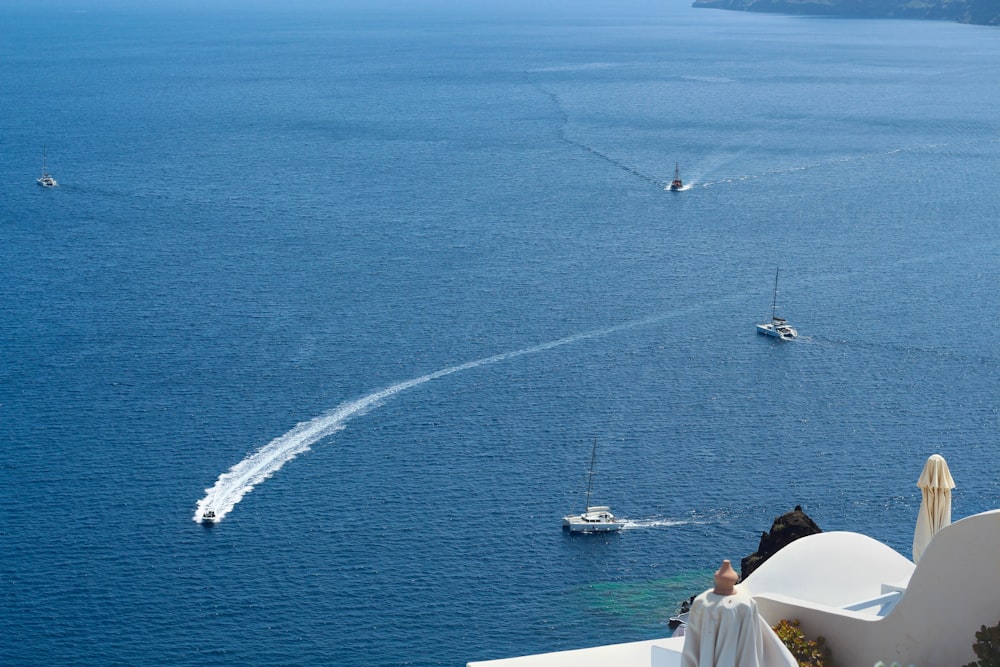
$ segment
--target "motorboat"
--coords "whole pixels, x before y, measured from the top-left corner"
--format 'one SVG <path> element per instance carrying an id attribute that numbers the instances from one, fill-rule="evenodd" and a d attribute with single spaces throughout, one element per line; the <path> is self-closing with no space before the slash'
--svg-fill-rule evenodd
<path id="1" fill-rule="evenodd" d="M 594 506 L 590 504 L 592 496 L 593 478 L 595 472 L 596 452 L 596 439 L 593 447 L 587 487 L 585 508 L 582 513 L 564 516 L 562 523 L 563 529 L 573 533 L 595 533 L 612 532 L 620 530 L 624 525 L 622 520 L 616 518 L 611 511 L 609 506 Z"/>
<path id="2" fill-rule="evenodd" d="M 57 187 L 58 185 L 57 181 L 47 172 L 46 159 L 46 155 L 43 150 L 43 175 L 35 180 L 40 186 L 48 188 Z"/>
<path id="3" fill-rule="evenodd" d="M 668 187 L 669 191 L 679 191 L 683 189 L 683 182 L 679 176 L 679 164 L 675 164 L 675 173 L 673 179 Z"/>
<path id="4" fill-rule="evenodd" d="M 776 301 L 778 278 L 778 268 L 776 270 L 774 289 L 772 305 L 772 316 L 770 322 L 756 325 L 756 329 L 758 334 L 774 337 L 780 340 L 790 340 L 795 339 L 798 335 L 797 331 L 787 321 L 787 320 L 776 315 Z"/>
<path id="5" fill-rule="evenodd" d="M 203 512 L 202 517 L 202 523 L 215 523 L 217 518 L 214 510 L 208 509 Z"/>

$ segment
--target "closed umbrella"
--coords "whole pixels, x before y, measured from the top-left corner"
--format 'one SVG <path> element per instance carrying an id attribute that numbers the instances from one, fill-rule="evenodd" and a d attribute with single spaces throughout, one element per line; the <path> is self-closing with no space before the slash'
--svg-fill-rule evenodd
<path id="1" fill-rule="evenodd" d="M 738 577 L 726 559 L 715 576 L 716 586 L 696 597 L 692 605 L 684 636 L 685 640 L 681 660 L 682 667 L 797 667 L 796 660 L 759 614 L 756 603 L 750 595 L 734 583 Z"/>
<path id="2" fill-rule="evenodd" d="M 922 499 L 913 540 L 913 562 L 917 563 L 936 532 L 940 530 L 951 523 L 951 490 L 956 487 L 945 460 L 942 456 L 935 454 L 928 458 L 917 484 L 922 493 Z"/>

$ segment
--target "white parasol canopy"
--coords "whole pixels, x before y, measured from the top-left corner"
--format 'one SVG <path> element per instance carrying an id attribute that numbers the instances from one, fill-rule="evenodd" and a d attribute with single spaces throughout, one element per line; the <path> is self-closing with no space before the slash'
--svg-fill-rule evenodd
<path id="1" fill-rule="evenodd" d="M 935 454 L 928 458 L 917 484 L 922 493 L 922 499 L 913 540 L 913 562 L 917 563 L 934 535 L 940 530 L 951 523 L 951 490 L 956 487 L 945 460 L 942 456 Z"/>
<path id="2" fill-rule="evenodd" d="M 737 585 L 727 587 L 728 593 L 720 593 L 718 572 L 716 578 L 717 586 L 700 594 L 692 604 L 684 636 L 684 645 L 681 660 L 681 667 L 797 667 L 798 663 L 764 619 L 759 614 L 756 602 L 750 594 Z M 730 564 L 724 561 L 724 568 Z"/>

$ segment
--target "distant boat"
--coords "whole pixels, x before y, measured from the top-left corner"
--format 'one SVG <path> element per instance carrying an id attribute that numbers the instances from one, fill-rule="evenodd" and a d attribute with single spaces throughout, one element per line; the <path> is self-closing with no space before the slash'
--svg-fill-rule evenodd
<path id="1" fill-rule="evenodd" d="M 47 171 L 46 160 L 46 154 L 43 149 L 43 175 L 35 180 L 40 186 L 48 188 L 59 186 L 57 182 Z"/>
<path id="2" fill-rule="evenodd" d="M 776 300 L 778 280 L 778 268 L 776 270 L 772 306 L 772 316 L 770 322 L 756 325 L 757 333 L 763 335 L 779 338 L 781 340 L 791 340 L 797 337 L 797 331 L 783 318 L 776 316 Z"/>
<path id="3" fill-rule="evenodd" d="M 215 523 L 216 519 L 216 514 L 214 510 L 208 508 L 202 515 L 202 521 L 205 523 Z"/>
<path id="4" fill-rule="evenodd" d="M 675 171 L 674 178 L 671 182 L 668 189 L 672 191 L 679 191 L 683 189 L 683 183 L 679 176 L 679 164 L 675 163 Z"/>
<path id="5" fill-rule="evenodd" d="M 619 531 L 624 523 L 615 517 L 608 506 L 594 506 L 590 505 L 592 494 L 592 486 L 596 456 L 596 438 L 593 447 L 587 487 L 585 509 L 583 513 L 575 515 L 568 515 L 563 518 L 563 528 L 571 532 L 590 533 Z"/>

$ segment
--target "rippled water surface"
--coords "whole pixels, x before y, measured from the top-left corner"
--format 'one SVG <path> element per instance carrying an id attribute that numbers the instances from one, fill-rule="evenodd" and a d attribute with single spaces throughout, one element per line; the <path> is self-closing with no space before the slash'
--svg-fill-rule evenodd
<path id="1" fill-rule="evenodd" d="M 908 554 L 919 498 L 915 483 L 927 455 L 942 453 L 956 478 L 955 516 L 996 508 L 1000 206 L 995 185 L 1000 148 L 997 29 L 931 22 L 819 20 L 689 9 L 684 3 L 628 1 L 529 6 L 354 8 L 76 10 L 71 6 L 0 9 L 0 241 L 0 440 L 0 662 L 7 664 L 216 664 L 439 665 L 661 636 L 679 601 L 707 587 L 718 561 L 749 555 L 774 517 L 800 503 L 824 530 L 859 529 Z M 560 531 L 560 516 L 581 508 L 592 440 L 599 442 L 595 498 L 629 519 L 628 529 L 611 536 L 572 537 Z M 789 345 L 756 336 L 753 325 L 770 316 L 774 271 L 781 266 L 779 309 L 802 333 Z M 43 149 L 58 189 L 38 188 Z M 210 505 L 225 515 L 213 528 L 194 521 Z M 686 188 L 665 192 L 677 163 Z"/>

